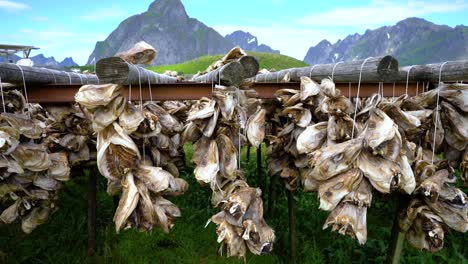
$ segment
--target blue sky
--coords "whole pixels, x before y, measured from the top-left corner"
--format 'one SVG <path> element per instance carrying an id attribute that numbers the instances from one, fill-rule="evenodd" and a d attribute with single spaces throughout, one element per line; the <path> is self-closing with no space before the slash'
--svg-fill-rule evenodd
<path id="1" fill-rule="evenodd" d="M 445 24 L 453 27 L 460 24 L 468 25 L 468 0 L 442 1 L 419 0 L 413 1 L 391 1 L 385 0 L 353 1 L 269 0 L 239 0 L 233 1 L 211 0 L 182 0 L 189 16 L 196 18 L 224 35 L 239 29 L 250 32 L 258 37 L 259 41 L 280 50 L 284 54 L 303 59 L 309 47 L 315 45 L 324 38 L 332 42 L 345 37 L 349 34 L 364 33 L 367 28 L 373 29 L 386 25 L 392 25 L 405 18 L 414 16 L 423 18 L 438 24 Z M 71 56 L 80 64 L 85 64 L 97 41 L 104 40 L 126 17 L 146 11 L 152 0 L 125 1 L 121 0 L 83 0 L 79 1 L 39 0 L 0 0 L 0 15 L 2 22 L 0 33 L 0 43 L 32 45 L 38 46 L 42 49 L 31 54 L 43 53 L 47 56 L 53 56 L 58 60 L 63 60 L 67 56 Z"/>

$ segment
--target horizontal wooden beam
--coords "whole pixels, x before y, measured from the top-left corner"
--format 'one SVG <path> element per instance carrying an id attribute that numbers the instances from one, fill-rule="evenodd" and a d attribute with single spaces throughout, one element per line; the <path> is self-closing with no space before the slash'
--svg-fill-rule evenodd
<path id="1" fill-rule="evenodd" d="M 212 85 L 204 83 L 186 83 L 162 84 L 151 84 L 151 94 L 148 85 L 141 86 L 142 101 L 149 101 L 152 99 L 156 101 L 179 100 L 197 100 L 203 97 L 211 97 L 212 91 Z M 28 97 L 30 102 L 46 104 L 57 104 L 70 103 L 74 102 L 74 96 L 81 86 L 79 85 L 48 85 L 44 86 L 28 87 Z M 300 89 L 300 84 L 296 82 L 288 83 L 256 83 L 253 87 L 257 92 L 260 98 L 265 99 L 275 99 L 275 92 L 279 89 Z M 395 89 L 393 89 L 393 83 L 383 83 L 383 92 L 385 97 L 398 96 L 406 93 L 406 83 L 401 83 L 395 84 Z M 381 90 L 378 83 L 362 83 L 360 89 L 360 97 L 367 97 L 376 93 Z M 349 84 L 343 83 L 337 83 L 337 88 L 341 90 L 341 94 L 347 96 L 357 96 L 357 84 L 351 84 L 351 89 L 349 89 Z M 129 87 L 125 86 L 124 91 L 124 95 L 135 101 L 140 99 L 140 91 L 139 86 L 132 86 L 131 93 Z M 423 83 L 408 83 L 408 94 L 412 96 L 422 92 Z"/>

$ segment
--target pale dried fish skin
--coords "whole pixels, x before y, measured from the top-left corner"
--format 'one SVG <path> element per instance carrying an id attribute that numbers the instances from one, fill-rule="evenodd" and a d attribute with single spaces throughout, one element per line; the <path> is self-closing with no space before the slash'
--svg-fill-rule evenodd
<path id="1" fill-rule="evenodd" d="M 123 187 L 122 197 L 121 198 L 113 219 L 115 223 L 116 227 L 116 232 L 118 233 L 125 223 L 130 215 L 135 209 L 138 203 L 139 199 L 139 193 L 134 181 L 134 177 L 132 173 L 128 172 L 126 176 L 122 185 Z"/>
<path id="2" fill-rule="evenodd" d="M 265 123 L 266 111 L 263 109 L 258 109 L 258 110 L 254 115 L 249 118 L 246 125 L 247 137 L 250 143 L 256 148 L 260 146 L 264 139 L 265 135 Z"/>

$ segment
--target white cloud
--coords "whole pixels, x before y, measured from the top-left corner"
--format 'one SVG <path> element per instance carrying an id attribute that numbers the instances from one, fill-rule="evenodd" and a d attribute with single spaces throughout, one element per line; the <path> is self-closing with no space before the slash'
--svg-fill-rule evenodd
<path id="1" fill-rule="evenodd" d="M 468 4 L 463 1 L 448 2 L 444 1 L 431 2 L 427 1 L 410 1 L 404 2 L 398 1 L 374 0 L 370 5 L 366 6 L 339 8 L 334 9 L 320 13 L 312 13 L 297 20 L 300 25 L 327 26 L 339 26 L 367 28 L 371 26 L 394 23 L 409 17 L 419 17 L 431 14 L 457 12 L 468 9 Z"/>
<path id="2" fill-rule="evenodd" d="M 8 11 L 19 11 L 24 10 L 30 8 L 28 5 L 18 2 L 11 1 L 5 0 L 0 0 L 0 9 L 2 9 Z"/>
<path id="3" fill-rule="evenodd" d="M 128 11 L 120 7 L 116 6 L 111 6 L 113 7 L 95 9 L 95 10 L 88 13 L 80 16 L 79 18 L 85 21 L 100 21 L 112 19 L 120 19 L 127 18 L 129 15 Z"/>
<path id="4" fill-rule="evenodd" d="M 241 30 L 250 32 L 253 35 L 258 37 L 259 42 L 270 46 L 274 49 L 278 49 L 282 54 L 290 56 L 300 60 L 303 60 L 309 48 L 324 39 L 327 39 L 332 42 L 337 41 L 341 35 L 337 32 L 315 28 L 307 28 L 292 24 L 285 25 L 281 24 L 275 24 L 271 25 L 260 26 L 240 25 L 216 25 L 212 27 L 222 35 L 229 34 L 237 30 Z"/>

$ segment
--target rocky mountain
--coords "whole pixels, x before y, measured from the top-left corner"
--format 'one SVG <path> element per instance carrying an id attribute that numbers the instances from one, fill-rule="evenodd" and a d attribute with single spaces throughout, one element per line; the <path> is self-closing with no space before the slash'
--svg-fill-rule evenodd
<path id="1" fill-rule="evenodd" d="M 150 44 L 156 48 L 158 53 L 156 58 L 153 64 L 157 65 L 177 63 L 196 58 L 203 55 L 218 54 L 224 53 L 233 47 L 233 44 L 222 36 L 217 32 L 196 19 L 188 16 L 184 7 L 180 0 L 156 0 L 150 5 L 148 10 L 144 13 L 132 16 L 123 21 L 104 41 L 97 42 L 94 50 L 89 57 L 88 64 L 92 62 L 94 58 L 98 60 L 105 57 L 112 56 L 119 52 L 124 51 L 130 48 L 139 41 L 144 41 Z"/>
<path id="2" fill-rule="evenodd" d="M 79 66 L 78 64 L 74 62 L 72 57 L 66 57 L 61 63 L 60 61 L 60 65 L 63 67 L 75 67 Z"/>
<path id="3" fill-rule="evenodd" d="M 269 46 L 263 44 L 259 45 L 257 37 L 252 35 L 248 32 L 244 32 L 244 31 L 239 30 L 225 36 L 225 38 L 232 42 L 233 45 L 238 46 L 247 51 L 262 52 L 275 53 L 280 54 L 280 50 L 274 50 Z"/>
<path id="4" fill-rule="evenodd" d="M 38 54 L 38 55 L 29 57 L 34 62 L 34 66 L 42 67 L 55 68 L 72 67 L 79 66 L 78 64 L 74 62 L 72 57 L 68 57 L 66 58 L 61 62 L 56 61 L 56 60 L 53 56 L 51 57 L 46 57 L 42 54 Z M 23 58 L 16 55 L 14 55 L 14 59 L 11 55 L 9 59 L 14 61 L 15 62 Z M 0 59 L 0 63 L 5 62 L 5 57 L 1 55 Z"/>
<path id="5" fill-rule="evenodd" d="M 454 60 L 468 59 L 468 26 L 459 25 L 454 28 L 444 25 L 437 25 L 423 19 L 417 18 L 409 18 L 399 22 L 393 26 L 386 26 L 373 30 L 367 30 L 363 35 L 357 34 L 347 36 L 344 40 L 339 40 L 333 44 L 326 40 L 322 41 L 315 46 L 310 48 L 305 57 L 304 61 L 309 64 L 331 63 L 359 59 L 364 59 L 371 56 L 392 55 L 398 59 L 401 65 L 406 65 L 432 63 Z"/>

